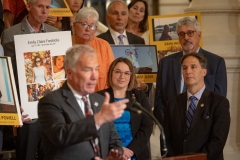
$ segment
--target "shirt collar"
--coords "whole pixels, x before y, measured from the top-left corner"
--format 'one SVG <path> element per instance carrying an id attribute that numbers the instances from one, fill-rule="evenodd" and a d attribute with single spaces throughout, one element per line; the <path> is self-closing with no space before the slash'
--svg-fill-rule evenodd
<path id="1" fill-rule="evenodd" d="M 200 47 L 196 50 L 196 53 L 199 53 Z M 185 53 L 183 49 L 183 55 L 187 54 Z"/>
<path id="2" fill-rule="evenodd" d="M 117 32 L 110 27 L 109 29 L 111 34 L 114 38 L 117 38 L 119 35 L 124 35 L 124 37 L 127 37 L 125 28 L 124 30 L 125 31 L 121 34 L 118 32 Z"/>
<path id="3" fill-rule="evenodd" d="M 188 101 L 191 96 L 195 96 L 199 101 L 201 97 L 203 92 L 205 89 L 205 87 L 206 89 L 205 84 L 198 92 L 193 95 L 189 92 L 187 90 L 187 95 Z"/>
<path id="4" fill-rule="evenodd" d="M 76 99 L 80 99 L 81 100 L 83 96 L 78 93 L 67 81 L 68 88 L 69 87 L 73 94 Z M 84 97 L 87 97 L 88 99 L 89 96 L 89 94 Z"/>
<path id="5" fill-rule="evenodd" d="M 37 32 L 35 31 L 29 23 L 27 18 L 26 17 L 26 21 L 31 34 L 34 33 L 39 33 Z M 42 23 L 41 26 L 41 32 L 40 33 L 44 33 L 45 32 L 44 23 Z"/>

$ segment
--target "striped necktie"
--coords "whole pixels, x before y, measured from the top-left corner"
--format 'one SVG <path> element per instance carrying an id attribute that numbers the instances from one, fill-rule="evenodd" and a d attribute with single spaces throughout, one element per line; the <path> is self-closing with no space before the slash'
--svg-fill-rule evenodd
<path id="1" fill-rule="evenodd" d="M 89 106 L 88 98 L 85 96 L 83 96 L 82 99 L 84 103 L 85 115 L 87 117 L 93 115 L 93 113 L 91 111 L 90 104 Z M 100 155 L 99 139 L 98 138 L 94 138 L 96 139 L 92 139 L 91 142 L 92 145 L 95 153 L 95 156 L 100 156 Z"/>
<path id="2" fill-rule="evenodd" d="M 197 98 L 194 96 L 190 96 L 192 97 L 189 97 L 190 102 L 191 100 L 189 107 L 188 106 L 188 111 L 186 117 L 187 129 L 186 127 L 188 133 L 193 117 L 195 112 L 197 105 L 196 107 L 196 102 Z"/>

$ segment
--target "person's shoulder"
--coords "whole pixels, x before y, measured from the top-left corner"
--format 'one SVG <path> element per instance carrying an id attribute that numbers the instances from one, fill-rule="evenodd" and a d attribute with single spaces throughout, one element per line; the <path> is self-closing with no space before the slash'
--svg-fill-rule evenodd
<path id="1" fill-rule="evenodd" d="M 110 45 L 107 41 L 103 39 L 98 37 L 94 37 L 94 41 L 97 43 L 102 44 L 100 45 L 105 45 L 110 46 Z"/>
<path id="2" fill-rule="evenodd" d="M 222 57 L 218 55 L 208 51 L 201 48 L 199 51 L 199 53 L 201 53 L 208 59 L 214 60 L 223 59 Z"/>
<path id="3" fill-rule="evenodd" d="M 15 25 L 14 25 L 8 28 L 3 31 L 3 34 L 6 33 L 14 34 L 17 30 L 21 29 L 21 25 L 23 24 L 20 23 Z"/>
<path id="4" fill-rule="evenodd" d="M 102 95 L 103 97 L 105 94 L 105 92 L 109 92 L 110 89 L 108 88 L 106 89 L 100 90 L 95 93 Z"/>
<path id="5" fill-rule="evenodd" d="M 206 97 L 212 97 L 214 99 L 218 101 L 227 100 L 228 102 L 228 99 L 224 96 L 219 94 L 212 91 L 207 88 L 206 88 L 203 93 Z"/>
<path id="6" fill-rule="evenodd" d="M 126 31 L 127 36 L 129 37 L 130 36 L 132 38 L 140 40 L 144 40 L 144 39 L 136 35 Z"/>
<path id="7" fill-rule="evenodd" d="M 110 33 L 108 29 L 106 32 L 102 33 L 95 37 L 97 37 L 103 39 L 104 39 L 104 38 L 108 33 L 109 32 Z"/>
<path id="8" fill-rule="evenodd" d="M 164 57 L 160 60 L 161 63 L 170 61 L 174 59 L 179 58 L 180 61 L 180 57 L 181 58 L 183 54 L 181 50 L 180 52 L 178 52 L 168 55 Z"/>
<path id="9" fill-rule="evenodd" d="M 51 31 L 49 32 L 58 31 L 60 30 L 52 26 L 45 23 L 44 22 L 44 27 L 47 33 L 48 32 Z"/>

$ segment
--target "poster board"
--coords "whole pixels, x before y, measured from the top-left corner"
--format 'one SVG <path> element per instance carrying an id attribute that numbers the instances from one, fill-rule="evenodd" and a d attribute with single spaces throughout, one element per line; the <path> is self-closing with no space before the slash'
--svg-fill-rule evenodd
<path id="1" fill-rule="evenodd" d="M 121 57 L 128 58 L 132 63 L 135 69 L 136 75 L 138 80 L 142 82 L 148 83 L 152 83 L 156 82 L 157 70 L 158 66 L 157 61 L 157 55 L 156 46 L 154 45 L 111 45 L 112 50 L 115 58 Z"/>
<path id="2" fill-rule="evenodd" d="M 18 35 L 14 36 L 16 54 L 18 74 L 19 85 L 21 104 L 24 110 L 24 114 L 28 114 L 31 119 L 38 118 L 37 109 L 38 102 L 41 98 L 45 96 L 50 92 L 57 89 L 62 86 L 62 85 L 66 79 L 64 67 L 64 62 L 65 54 L 68 48 L 72 46 L 71 31 L 60 31 L 58 32 L 41 33 L 35 34 L 30 34 Z"/>
<path id="3" fill-rule="evenodd" d="M 0 56 L 0 103 L 0 125 L 22 125 L 21 114 L 18 98 L 13 71 L 12 67 L 11 58 L 9 57 L 2 57 Z"/>
<path id="4" fill-rule="evenodd" d="M 50 9 L 49 16 L 67 17 L 73 16 L 73 15 L 66 1 L 67 0 L 51 0 Z M 27 3 L 27 0 L 24 0 L 25 4 Z"/>
<path id="5" fill-rule="evenodd" d="M 152 45 L 156 45 L 157 47 L 158 52 L 168 50 L 168 51 L 171 50 L 171 47 L 179 47 L 180 45 L 178 38 L 176 26 L 178 20 L 184 17 L 193 17 L 197 19 L 201 26 L 201 17 L 200 13 L 188 13 L 186 14 L 181 14 L 165 15 L 149 16 L 148 19 L 149 28 L 150 44 Z M 202 44 L 202 38 L 200 41 L 200 45 L 202 48 L 203 43 Z"/>

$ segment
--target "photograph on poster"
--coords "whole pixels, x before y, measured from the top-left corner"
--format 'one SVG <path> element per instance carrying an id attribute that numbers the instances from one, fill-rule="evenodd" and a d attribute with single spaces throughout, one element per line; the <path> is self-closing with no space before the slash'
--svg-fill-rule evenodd
<path id="1" fill-rule="evenodd" d="M 56 80 L 60 79 L 64 79 L 66 78 L 65 74 L 64 63 L 65 55 L 59 55 L 57 56 L 52 56 L 53 75 L 53 79 Z"/>
<path id="2" fill-rule="evenodd" d="M 178 40 L 178 34 L 177 36 L 176 26 L 179 19 L 184 18 L 184 16 L 180 16 L 178 17 L 157 18 L 154 18 L 153 21 L 153 30 L 154 40 L 157 41 L 175 40 Z M 191 17 L 196 18 L 198 17 L 192 16 L 188 16 Z"/>
<path id="3" fill-rule="evenodd" d="M 137 74 L 141 74 L 156 73 L 157 71 L 157 61 L 156 46 L 154 45 L 111 45 L 114 55 L 115 58 L 122 57 L 128 58 L 132 63 L 135 69 L 136 73 Z"/>
<path id="4" fill-rule="evenodd" d="M 57 81 L 56 81 L 49 83 L 50 82 L 42 83 L 28 84 L 27 87 L 28 102 L 31 102 L 38 101 L 43 97 L 45 96 L 52 91 L 53 91 L 61 87 L 62 87 L 62 86 L 65 81 L 66 80 L 59 80 Z"/>
<path id="5" fill-rule="evenodd" d="M 37 83 L 41 82 L 52 81 L 52 69 L 50 57 L 50 50 L 45 50 L 47 51 L 26 52 L 24 54 L 24 61 L 25 69 L 26 81 L 28 84 L 33 83 Z"/>
<path id="6" fill-rule="evenodd" d="M 0 61 L 0 76 L 1 74 L 0 78 L 0 112 L 9 113 L 17 113 L 17 111 L 14 99 L 13 91 L 11 82 L 12 82 L 10 77 L 9 75 L 9 71 L 8 64 L 6 60 L 6 58 L 1 58 Z"/>
<path id="7" fill-rule="evenodd" d="M 173 47 L 180 47 L 180 44 L 178 40 L 177 27 L 176 29 L 177 22 L 181 19 L 185 17 L 191 17 L 196 18 L 199 22 L 201 25 L 201 18 L 200 13 L 189 13 L 187 14 L 179 14 L 169 15 L 149 16 L 148 19 L 149 24 L 150 44 L 152 45 L 156 45 L 158 51 L 161 50 L 169 50 L 169 52 L 172 48 Z M 200 40 L 200 46 L 202 46 L 202 42 Z"/>
<path id="8" fill-rule="evenodd" d="M 14 79 L 12 66 L 11 59 L 10 57 L 0 57 L 0 104 L 0 125 L 22 125 L 21 114 L 18 98 L 18 96 L 15 83 L 15 79 Z"/>

